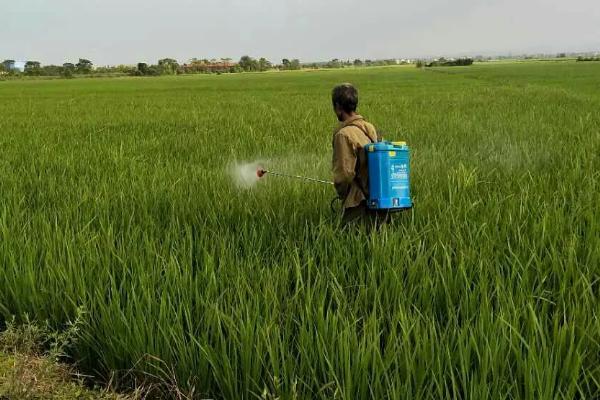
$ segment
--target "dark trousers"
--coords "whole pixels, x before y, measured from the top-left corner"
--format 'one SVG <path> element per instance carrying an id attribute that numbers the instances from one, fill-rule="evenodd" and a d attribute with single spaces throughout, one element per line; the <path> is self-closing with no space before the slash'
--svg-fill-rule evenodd
<path id="1" fill-rule="evenodd" d="M 342 217 L 342 224 L 345 226 L 363 226 L 369 229 L 377 229 L 384 224 L 390 222 L 391 218 L 389 211 L 381 210 L 372 210 L 368 208 L 365 201 L 363 201 L 358 206 L 344 209 Z"/>

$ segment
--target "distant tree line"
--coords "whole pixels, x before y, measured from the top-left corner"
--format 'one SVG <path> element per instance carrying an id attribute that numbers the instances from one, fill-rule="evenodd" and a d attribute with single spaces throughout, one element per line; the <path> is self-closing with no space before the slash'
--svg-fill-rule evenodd
<path id="1" fill-rule="evenodd" d="M 422 60 L 418 60 L 415 64 L 417 68 L 429 67 L 450 66 L 469 66 L 473 64 L 474 60 L 471 58 L 446 59 L 445 59 L 443 56 L 442 58 L 435 60 L 427 62 Z"/>
<path id="2" fill-rule="evenodd" d="M 594 57 L 589 57 L 579 56 L 576 61 L 581 62 L 587 62 L 600 61 L 600 56 Z"/>
<path id="3" fill-rule="evenodd" d="M 61 65 L 43 65 L 39 62 L 31 60 L 26 62 L 22 71 L 16 68 L 14 60 L 4 60 L 0 66 L 0 75 L 17 76 L 37 76 L 69 78 L 82 75 L 99 76 L 120 75 L 143 76 L 153 76 L 200 73 L 219 73 L 262 72 L 273 70 L 300 70 L 302 66 L 299 59 L 283 59 L 280 64 L 275 64 L 263 57 L 256 59 L 246 55 L 237 62 L 233 62 L 231 58 L 211 59 L 212 60 L 192 58 L 188 63 L 181 64 L 173 58 L 165 58 L 158 60 L 157 64 L 149 64 L 145 62 L 141 62 L 136 65 L 100 66 L 96 68 L 90 60 L 81 58 L 76 64 L 68 62 Z"/>
<path id="4" fill-rule="evenodd" d="M 169 75 L 173 75 L 177 73 L 179 68 L 179 63 L 175 59 L 169 58 L 163 58 L 165 59 L 160 59 L 156 65 L 148 65 L 147 63 L 143 62 L 138 63 L 136 68 L 129 72 L 132 76 L 150 76 Z"/>
<path id="5" fill-rule="evenodd" d="M 335 58 L 326 62 L 302 64 L 298 58 L 283 58 L 279 64 L 275 64 L 263 57 L 254 58 L 244 54 L 236 63 L 231 58 L 211 59 L 203 59 L 193 58 L 186 63 L 181 64 L 174 58 L 161 58 L 155 65 L 140 61 L 137 65 L 95 66 L 90 60 L 82 58 L 76 63 L 67 62 L 62 65 L 42 65 L 37 61 L 26 61 L 24 71 L 20 71 L 14 68 L 14 60 L 5 60 L 0 66 L 0 74 L 16 76 L 32 76 L 61 77 L 68 78 L 85 75 L 92 76 L 120 76 L 124 75 L 137 76 L 154 76 L 187 74 L 210 73 L 220 74 L 224 73 L 263 72 L 272 70 L 285 71 L 299 70 L 304 68 L 317 69 L 326 68 L 330 69 L 337 68 L 382 66 L 404 64 L 410 63 L 410 60 L 401 60 L 391 59 L 377 60 L 365 59 L 343 60 Z"/>
<path id="6" fill-rule="evenodd" d="M 61 65 L 42 65 L 39 61 L 31 60 L 26 61 L 22 71 L 15 67 L 15 60 L 4 60 L 0 65 L 0 76 L 35 76 L 71 78 L 77 76 L 151 76 L 208 73 L 214 73 L 218 74 L 227 73 L 278 71 L 309 69 L 329 69 L 371 67 L 395 65 L 414 64 L 419 68 L 426 67 L 451 66 L 465 66 L 472 65 L 474 61 L 482 62 L 510 58 L 522 59 L 539 58 L 555 58 L 562 59 L 577 55 L 572 53 L 560 53 L 552 55 L 534 55 L 489 57 L 477 56 L 470 58 L 447 59 L 443 57 L 435 60 L 420 60 L 414 61 L 402 59 L 382 59 L 378 60 L 364 59 L 341 59 L 335 58 L 325 62 L 301 63 L 299 59 L 283 58 L 279 64 L 275 64 L 263 57 L 254 58 L 244 54 L 236 63 L 230 58 L 210 59 L 201 59 L 193 58 L 186 63 L 181 64 L 175 58 L 162 58 L 155 64 L 141 62 L 136 65 L 96 66 L 88 59 L 80 58 L 77 63 L 67 62 Z M 580 53 L 576 61 L 600 61 L 598 54 Z"/>
<path id="7" fill-rule="evenodd" d="M 277 65 L 263 57 L 255 58 L 244 54 L 236 63 L 230 58 L 210 59 L 203 59 L 193 58 L 185 63 L 179 63 L 175 58 L 162 58 L 155 64 L 140 62 L 135 65 L 96 66 L 88 59 L 80 58 L 77 63 L 68 62 L 61 65 L 43 65 L 37 61 L 30 60 L 26 62 L 23 71 L 16 70 L 14 60 L 5 60 L 0 66 L 0 75 L 19 76 L 38 76 L 71 78 L 78 76 L 160 76 L 165 75 L 227 73 L 278 71 L 288 71 L 304 69 L 322 69 L 371 67 L 410 64 L 412 60 L 385 59 L 379 60 L 363 59 L 332 59 L 326 62 L 310 63 L 303 64 L 298 58 L 284 58 Z M 436 66 L 470 65 L 474 60 L 466 59 L 449 60 L 441 59 L 426 63 L 419 61 L 416 66 Z"/>
<path id="8" fill-rule="evenodd" d="M 188 63 L 180 64 L 174 59 L 170 58 L 160 59 L 156 65 L 150 65 L 142 62 L 137 64 L 137 68 L 130 74 L 137 76 L 150 76 L 167 75 L 184 74 L 215 73 L 219 74 L 224 73 L 257 72 L 263 72 L 271 70 L 297 70 L 301 69 L 301 62 L 297 59 L 283 59 L 281 64 L 275 65 L 270 61 L 263 57 L 256 59 L 247 55 L 243 55 L 238 62 L 233 62 L 231 58 L 211 59 L 203 59 L 193 58 Z"/>
<path id="9" fill-rule="evenodd" d="M 26 61 L 24 67 L 23 71 L 16 69 L 14 60 L 4 60 L 0 66 L 0 72 L 10 76 L 60 76 L 69 78 L 76 74 L 91 74 L 93 67 L 93 63 L 89 60 L 81 58 L 77 63 L 65 63 L 61 66 L 57 65 L 46 65 L 42 66 L 40 62 L 31 60 Z"/>
<path id="10" fill-rule="evenodd" d="M 349 60 L 350 59 L 343 60 L 335 58 L 327 62 L 311 63 L 303 65 L 304 68 L 317 69 L 325 68 L 326 69 L 334 69 L 356 67 L 371 67 L 378 66 L 401 65 L 409 64 L 410 60 L 387 59 L 379 60 L 375 60 L 367 59 L 363 60 L 359 59 Z"/>
<path id="11" fill-rule="evenodd" d="M 290 59 L 292 60 L 287 59 L 283 59 L 281 65 L 278 66 L 278 69 L 283 70 L 300 70 L 302 67 L 301 63 L 300 63 L 299 59 Z"/>

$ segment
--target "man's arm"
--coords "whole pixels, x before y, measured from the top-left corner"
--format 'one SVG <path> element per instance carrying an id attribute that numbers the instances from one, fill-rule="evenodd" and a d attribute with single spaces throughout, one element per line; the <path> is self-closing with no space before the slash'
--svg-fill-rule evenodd
<path id="1" fill-rule="evenodd" d="M 333 180 L 336 191 L 341 198 L 345 198 L 350 190 L 350 186 L 355 176 L 355 169 L 357 158 L 354 149 L 347 136 L 338 132 L 334 137 L 333 144 Z"/>

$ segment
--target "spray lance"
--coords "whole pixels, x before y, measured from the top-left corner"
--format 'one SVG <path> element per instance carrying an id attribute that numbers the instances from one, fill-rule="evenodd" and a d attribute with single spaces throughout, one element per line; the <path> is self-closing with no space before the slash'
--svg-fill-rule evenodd
<path id="1" fill-rule="evenodd" d="M 330 185 L 335 184 L 332 182 L 314 178 L 297 175 L 288 174 L 279 172 L 271 171 L 265 169 L 259 168 L 256 173 L 259 178 L 261 178 L 265 175 L 268 174 L 281 177 L 297 179 L 306 181 L 310 182 L 319 183 Z"/>
<path id="2" fill-rule="evenodd" d="M 334 184 L 333 182 L 305 176 L 289 174 L 267 170 L 262 168 L 258 168 L 256 173 L 258 178 L 261 178 L 268 174 L 279 177 L 296 179 L 301 180 L 305 182 L 308 182 L 324 184 L 329 186 L 333 186 Z M 331 210 L 335 213 L 334 204 L 337 201 L 342 200 L 338 197 L 336 197 L 331 201 L 330 206 Z"/>

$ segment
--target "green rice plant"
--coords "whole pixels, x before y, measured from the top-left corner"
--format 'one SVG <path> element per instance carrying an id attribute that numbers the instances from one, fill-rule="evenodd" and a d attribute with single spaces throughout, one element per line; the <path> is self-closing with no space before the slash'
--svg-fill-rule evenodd
<path id="1" fill-rule="evenodd" d="M 600 327 L 598 309 L 600 250 L 600 96 L 597 91 L 600 65 L 567 62 L 548 65 L 542 63 L 494 64 L 435 69 L 377 68 L 314 72 L 22 82 L 0 82 L 0 314 L 3 320 L 29 315 L 61 328 L 82 309 L 86 310 L 71 354 L 86 372 L 107 379 L 115 373 L 124 387 L 140 377 L 166 378 L 201 398 L 325 399 L 518 398 L 530 399 L 595 398 L 600 391 Z M 412 150 L 412 186 L 416 206 L 376 234 L 340 232 L 337 216 L 328 209 L 332 193 L 326 188 L 267 178 L 251 189 L 236 188 L 227 171 L 233 161 L 263 160 L 276 169 L 328 178 L 334 120 L 329 99 L 330 87 L 345 80 L 357 84 L 361 94 L 360 110 L 390 139 L 406 139 Z"/>

